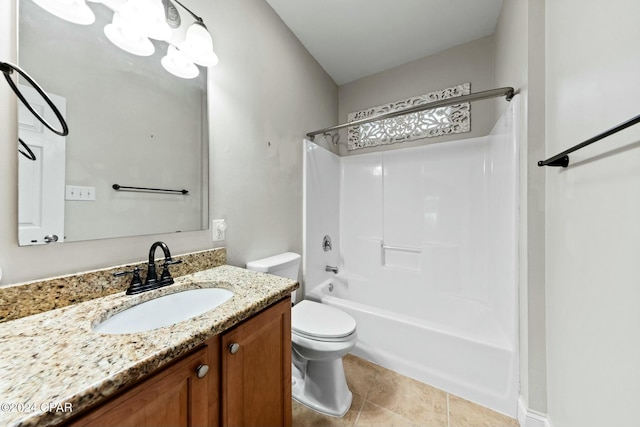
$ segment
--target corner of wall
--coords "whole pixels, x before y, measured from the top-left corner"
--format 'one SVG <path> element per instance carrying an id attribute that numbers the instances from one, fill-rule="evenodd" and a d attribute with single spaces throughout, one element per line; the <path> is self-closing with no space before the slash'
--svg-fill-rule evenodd
<path id="1" fill-rule="evenodd" d="M 553 427 L 549 418 L 545 414 L 539 413 L 528 408 L 525 402 L 523 397 L 521 396 L 518 402 L 518 421 L 521 427 Z"/>
<path id="2" fill-rule="evenodd" d="M 521 2 L 505 2 L 496 28 L 495 51 L 495 82 L 497 86 L 512 86 L 522 95 L 520 169 L 520 252 L 520 323 L 521 395 L 539 413 L 546 412 L 547 395 L 545 297 L 545 172 L 540 170 L 534 163 L 544 154 L 545 136 L 545 50 L 545 30 L 544 1 L 528 0 Z"/>

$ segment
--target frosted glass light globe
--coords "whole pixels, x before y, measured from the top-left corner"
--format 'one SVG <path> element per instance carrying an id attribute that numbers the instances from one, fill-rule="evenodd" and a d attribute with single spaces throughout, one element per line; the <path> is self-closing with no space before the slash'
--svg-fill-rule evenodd
<path id="1" fill-rule="evenodd" d="M 213 66 L 218 63 L 218 58 L 213 50 L 213 44 L 211 36 L 204 25 L 198 22 L 195 22 L 188 28 L 184 42 L 180 46 L 180 50 L 192 61 L 197 64 L 207 67 Z"/>

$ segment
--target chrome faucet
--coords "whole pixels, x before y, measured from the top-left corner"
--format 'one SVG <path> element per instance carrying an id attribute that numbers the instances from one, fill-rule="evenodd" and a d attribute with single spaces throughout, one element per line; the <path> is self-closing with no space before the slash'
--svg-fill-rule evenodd
<path id="1" fill-rule="evenodd" d="M 325 268 L 325 271 L 329 272 L 330 271 L 336 274 L 338 273 L 338 267 L 336 266 L 331 266 L 327 265 Z"/>

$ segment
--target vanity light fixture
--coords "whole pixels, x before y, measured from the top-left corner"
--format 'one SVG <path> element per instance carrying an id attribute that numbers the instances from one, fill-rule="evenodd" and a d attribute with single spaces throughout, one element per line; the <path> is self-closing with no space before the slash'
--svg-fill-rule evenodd
<path id="1" fill-rule="evenodd" d="M 104 33 L 113 44 L 129 53 L 140 56 L 152 56 L 156 50 L 150 39 L 165 41 L 169 44 L 166 56 L 162 58 L 161 63 L 166 70 L 175 76 L 187 79 L 194 78 L 200 74 L 197 65 L 210 68 L 218 63 L 218 58 L 214 52 L 212 38 L 204 23 L 203 19 L 195 14 L 178 0 L 85 0 L 94 3 L 100 3 L 114 11 L 112 22 L 104 27 Z M 38 5 L 54 15 L 71 22 L 87 25 L 95 22 L 95 15 L 84 0 L 32 0 Z M 173 2 L 178 4 L 191 15 L 194 21 L 186 30 L 174 29 L 180 25 L 180 16 Z"/>
<path id="2" fill-rule="evenodd" d="M 167 55 L 161 59 L 161 64 L 167 71 L 176 76 L 187 79 L 195 78 L 200 74 L 197 66 L 187 58 L 183 52 L 172 45 L 168 45 Z"/>
<path id="3" fill-rule="evenodd" d="M 132 54 L 140 56 L 150 56 L 155 52 L 155 48 L 149 39 L 126 15 L 122 15 L 118 10 L 113 15 L 112 23 L 105 26 L 104 33 L 110 41 L 118 47 Z"/>
<path id="4" fill-rule="evenodd" d="M 89 25 L 95 22 L 95 16 L 92 10 L 88 6 L 84 0 L 33 0 L 36 4 L 55 16 L 70 22 L 82 25 Z"/>
<path id="5" fill-rule="evenodd" d="M 213 42 L 211 36 L 201 18 L 196 17 L 196 21 L 187 30 L 185 41 L 180 45 L 180 49 L 185 55 L 188 58 L 196 64 L 207 67 L 214 66 L 218 63 L 218 59 L 213 50 Z"/>
<path id="6" fill-rule="evenodd" d="M 165 18 L 164 8 L 159 0 L 128 0 L 116 7 L 112 23 L 105 26 L 104 31 L 108 39 L 118 47 L 132 54 L 142 56 L 150 56 L 156 51 L 149 38 L 166 41 L 171 39 L 172 31 Z"/>
<path id="7" fill-rule="evenodd" d="M 169 46 L 168 53 L 162 60 L 162 64 L 167 71 L 179 77 L 186 78 L 194 78 L 200 73 L 194 63 L 206 67 L 215 66 L 218 62 L 218 58 L 213 49 L 213 43 L 212 38 L 206 27 L 202 18 L 198 16 L 185 6 L 179 0 L 172 0 L 188 12 L 195 20 L 187 30 L 184 41 L 177 46 Z"/>
<path id="8" fill-rule="evenodd" d="M 172 30 L 167 21 L 162 3 L 158 0 L 138 0 L 136 1 L 129 1 L 122 5 L 120 12 L 128 16 L 133 22 L 137 22 L 145 34 L 150 38 L 163 41 L 167 41 L 171 39 L 172 34 Z"/>

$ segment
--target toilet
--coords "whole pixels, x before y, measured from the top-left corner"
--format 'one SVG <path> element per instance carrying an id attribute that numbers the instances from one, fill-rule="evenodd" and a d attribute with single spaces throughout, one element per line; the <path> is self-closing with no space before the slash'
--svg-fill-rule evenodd
<path id="1" fill-rule="evenodd" d="M 352 394 L 347 385 L 341 358 L 353 349 L 357 341 L 356 322 L 350 315 L 333 307 L 313 301 L 304 300 L 292 306 L 292 395 L 295 400 L 317 411 L 332 416 L 343 417 L 351 406 Z M 297 280 L 301 255 L 288 252 L 247 263 L 246 269 L 257 271 Z M 292 294 L 292 301 L 295 301 L 295 290 Z"/>

